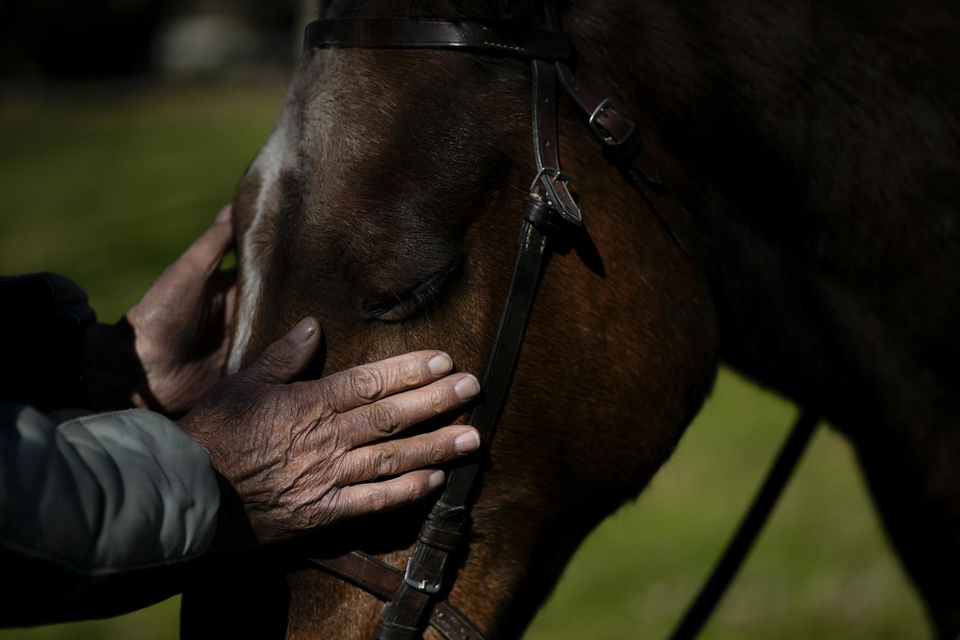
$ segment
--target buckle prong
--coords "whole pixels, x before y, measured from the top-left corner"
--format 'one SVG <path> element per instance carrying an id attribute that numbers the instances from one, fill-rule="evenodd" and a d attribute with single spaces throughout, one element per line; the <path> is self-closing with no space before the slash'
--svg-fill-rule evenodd
<path id="1" fill-rule="evenodd" d="M 609 145 L 615 145 L 621 143 L 632 135 L 636 124 L 628 119 L 624 120 L 629 124 L 629 131 L 622 138 L 618 140 L 599 122 L 599 118 L 609 109 L 612 109 L 619 114 L 621 114 L 619 107 L 611 98 L 607 97 L 597 106 L 589 117 L 588 124 L 601 140 Z"/>
<path id="2" fill-rule="evenodd" d="M 407 585 L 416 590 L 429 595 L 435 595 L 442 589 L 442 575 L 434 585 L 428 585 L 426 580 L 417 580 L 411 577 L 411 566 L 413 562 L 413 555 L 408 560 L 404 576 L 404 581 Z"/>
<path id="3" fill-rule="evenodd" d="M 551 176 L 554 181 L 561 181 L 568 185 L 571 183 L 571 178 L 568 174 L 557 168 L 544 167 L 538 171 L 530 186 L 529 192 L 534 195 L 536 186 L 544 176 Z"/>

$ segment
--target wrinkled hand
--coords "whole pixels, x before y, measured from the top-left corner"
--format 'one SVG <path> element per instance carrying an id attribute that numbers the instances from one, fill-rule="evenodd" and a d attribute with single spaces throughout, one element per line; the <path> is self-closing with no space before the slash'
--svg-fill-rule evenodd
<path id="1" fill-rule="evenodd" d="M 221 211 L 213 225 L 173 264 L 164 271 L 141 300 L 115 325 L 96 325 L 88 330 L 85 342 L 85 377 L 92 402 L 96 408 L 120 408 L 132 405 L 174 415 L 182 415 L 220 379 L 226 356 L 235 291 L 235 272 L 219 269 L 224 257 L 234 243 L 230 206 Z"/>
<path id="2" fill-rule="evenodd" d="M 449 374 L 454 366 L 448 355 L 430 351 L 416 352 L 338 373 L 319 380 L 291 383 L 311 361 L 319 343 L 319 328 L 313 319 L 304 319 L 282 340 L 271 345 L 252 366 L 224 379 L 178 424 L 210 453 L 214 465 L 235 493 L 224 508 L 235 512 L 221 521 L 221 536 L 255 538 L 228 546 L 280 541 L 350 518 L 412 503 L 429 495 L 445 481 L 443 471 L 427 468 L 477 450 L 480 443 L 478 432 L 470 426 L 454 426 L 400 439 L 390 438 L 410 426 L 458 408 L 476 396 L 480 386 L 471 374 Z M 238 507 L 245 518 L 235 518 Z"/>
<path id="3" fill-rule="evenodd" d="M 125 315 L 134 332 L 136 351 L 145 373 L 151 398 L 136 399 L 134 403 L 178 415 L 190 407 L 220 379 L 226 356 L 230 331 L 231 308 L 235 294 L 235 274 L 219 270 L 224 256 L 233 244 L 233 231 L 230 206 L 221 211 L 213 225 L 172 265 L 160 276 L 141 301 Z M 158 406 L 149 407 L 154 401 Z"/>

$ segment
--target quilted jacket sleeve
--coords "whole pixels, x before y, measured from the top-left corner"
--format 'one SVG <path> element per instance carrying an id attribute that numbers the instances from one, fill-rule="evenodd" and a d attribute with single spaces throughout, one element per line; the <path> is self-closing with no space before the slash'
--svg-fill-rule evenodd
<path id="1" fill-rule="evenodd" d="M 115 615 L 157 602 L 182 590 L 183 574 L 209 547 L 214 536 L 220 502 L 218 479 L 205 452 L 171 420 L 147 411 L 128 411 L 96 415 L 85 414 L 87 403 L 79 370 L 83 333 L 96 318 L 82 289 L 56 273 L 0 278 L 0 565 L 9 593 L 0 609 L 0 626 L 20 626 Z"/>
<path id="2" fill-rule="evenodd" d="M 18 586 L 13 598 L 17 605 L 3 607 L 0 622 L 3 626 L 45 623 L 67 619 L 112 615 L 153 603 L 180 590 L 173 576 L 209 548 L 215 532 L 220 501 L 217 478 L 205 452 L 174 423 L 157 414 L 138 410 L 76 418 L 57 426 L 55 419 L 25 405 L 0 404 L 0 563 L 6 566 L 5 583 Z"/>

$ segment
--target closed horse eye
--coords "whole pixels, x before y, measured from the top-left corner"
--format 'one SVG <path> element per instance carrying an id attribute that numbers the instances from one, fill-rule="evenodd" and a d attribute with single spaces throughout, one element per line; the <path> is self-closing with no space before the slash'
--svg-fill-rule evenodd
<path id="1" fill-rule="evenodd" d="M 385 322 L 398 322 L 410 319 L 420 312 L 426 310 L 429 305 L 437 303 L 444 290 L 447 283 L 459 268 L 459 263 L 454 263 L 426 278 L 414 286 L 397 293 L 392 293 L 381 296 L 368 305 L 363 313 L 364 319 Z"/>

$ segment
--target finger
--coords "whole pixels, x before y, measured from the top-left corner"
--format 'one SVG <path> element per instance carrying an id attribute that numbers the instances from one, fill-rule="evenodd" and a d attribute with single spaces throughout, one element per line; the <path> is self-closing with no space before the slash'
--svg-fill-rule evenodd
<path id="1" fill-rule="evenodd" d="M 339 491 L 334 508 L 340 520 L 371 514 L 408 505 L 424 499 L 430 495 L 445 482 L 445 476 L 442 471 L 425 469 L 407 473 L 399 477 L 380 482 L 347 486 Z"/>
<path id="2" fill-rule="evenodd" d="M 236 303 L 237 287 L 237 269 L 222 270 L 213 275 L 208 284 L 208 290 L 212 303 L 212 308 L 219 313 L 222 311 L 225 315 L 228 327 L 233 318 Z"/>
<path id="3" fill-rule="evenodd" d="M 342 458 L 339 464 L 339 485 L 347 485 L 392 476 L 424 467 L 439 465 L 453 459 L 474 453 L 480 447 L 480 437 L 476 429 L 468 426 L 452 426 L 428 433 L 402 439 L 394 440 L 352 450 Z"/>
<path id="4" fill-rule="evenodd" d="M 462 373 L 449 376 L 426 387 L 410 390 L 381 400 L 373 404 L 357 408 L 338 417 L 343 441 L 346 446 L 353 447 L 391 436 L 411 426 L 451 411 L 476 398 L 480 390 L 479 381 L 470 374 Z"/>
<path id="5" fill-rule="evenodd" d="M 221 210 L 212 226 L 197 239 L 184 253 L 174 265 L 180 269 L 188 271 L 198 276 L 211 274 L 218 270 L 226 254 L 232 247 L 234 243 L 234 232 L 232 222 L 232 206 L 227 206 Z"/>
<path id="6" fill-rule="evenodd" d="M 237 298 L 237 272 L 235 268 L 221 273 L 221 286 L 225 287 L 224 304 L 225 335 L 231 335 L 235 316 Z"/>
<path id="7" fill-rule="evenodd" d="M 453 361 L 447 354 L 437 351 L 418 351 L 336 373 L 315 383 L 323 386 L 325 391 L 332 395 L 333 408 L 339 412 L 344 412 L 366 405 L 393 394 L 433 382 L 449 374 L 453 369 Z"/>
<path id="8" fill-rule="evenodd" d="M 318 323 L 312 318 L 305 318 L 298 323 L 286 336 L 268 346 L 255 362 L 241 373 L 245 376 L 260 382 L 275 383 L 286 383 L 301 374 L 313 358 L 319 345 L 320 333 Z"/>

